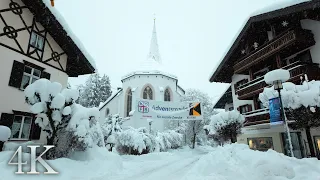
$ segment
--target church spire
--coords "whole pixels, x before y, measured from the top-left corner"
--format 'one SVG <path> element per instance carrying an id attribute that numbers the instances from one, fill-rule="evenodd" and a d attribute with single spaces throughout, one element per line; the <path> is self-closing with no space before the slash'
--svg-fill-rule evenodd
<path id="1" fill-rule="evenodd" d="M 161 63 L 161 61 L 158 45 L 157 40 L 156 29 L 155 20 L 156 20 L 154 17 L 154 23 L 152 35 L 150 47 L 148 56 L 148 60 L 153 60 L 159 63 Z"/>

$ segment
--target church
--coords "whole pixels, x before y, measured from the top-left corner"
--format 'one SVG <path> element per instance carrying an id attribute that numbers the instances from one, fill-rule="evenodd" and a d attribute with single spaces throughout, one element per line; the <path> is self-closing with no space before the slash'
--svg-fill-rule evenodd
<path id="1" fill-rule="evenodd" d="M 137 99 L 144 99 L 160 101 L 168 101 L 179 102 L 181 97 L 185 94 L 184 89 L 178 85 L 178 79 L 176 76 L 166 72 L 162 64 L 158 46 L 155 21 L 154 19 L 154 23 L 149 53 L 146 59 L 141 62 L 139 66 L 135 71 L 125 75 L 121 78 L 122 86 L 108 98 L 105 102 L 100 104 L 99 108 L 100 114 L 100 122 L 103 123 L 108 115 L 117 114 L 126 119 L 123 124 L 123 128 L 130 126 L 136 128 L 145 127 L 149 127 L 147 120 L 135 119 L 129 116 L 131 111 L 137 110 L 137 105 L 136 103 Z M 152 125 L 152 129 L 156 131 L 164 131 L 168 126 L 168 121 L 153 121 Z"/>

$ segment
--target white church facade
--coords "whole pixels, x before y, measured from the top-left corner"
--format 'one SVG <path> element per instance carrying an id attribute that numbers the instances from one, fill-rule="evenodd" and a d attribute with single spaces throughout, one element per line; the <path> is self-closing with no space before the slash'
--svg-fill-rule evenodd
<path id="1" fill-rule="evenodd" d="M 160 101 L 168 101 L 179 102 L 181 97 L 185 92 L 178 84 L 178 78 L 172 74 L 166 73 L 162 65 L 157 41 L 155 22 L 154 23 L 153 30 L 148 58 L 141 63 L 140 67 L 133 72 L 126 75 L 121 78 L 122 86 L 114 93 L 99 107 L 100 113 L 100 122 L 104 122 L 107 116 L 113 114 L 119 114 L 121 117 L 129 117 L 130 112 L 137 109 L 137 99 L 146 99 Z M 126 118 L 123 124 L 124 127 L 129 126 L 136 128 L 145 127 L 149 127 L 147 120 L 136 119 L 132 118 Z M 166 121 L 153 121 L 152 125 L 152 129 L 156 131 L 164 131 L 169 123 Z"/>

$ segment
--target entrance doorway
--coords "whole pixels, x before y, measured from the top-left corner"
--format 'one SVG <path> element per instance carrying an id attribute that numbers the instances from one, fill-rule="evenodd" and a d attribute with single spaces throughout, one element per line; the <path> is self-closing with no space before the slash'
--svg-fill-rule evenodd
<path id="1" fill-rule="evenodd" d="M 291 135 L 291 139 L 293 148 L 294 157 L 301 159 L 301 158 L 305 157 L 304 152 L 304 147 L 302 143 L 301 132 L 291 132 L 290 135 Z M 285 140 L 287 140 L 287 133 L 281 133 L 282 135 L 282 140 L 284 149 L 284 153 L 285 155 L 290 156 L 290 150 L 289 143 Z"/>

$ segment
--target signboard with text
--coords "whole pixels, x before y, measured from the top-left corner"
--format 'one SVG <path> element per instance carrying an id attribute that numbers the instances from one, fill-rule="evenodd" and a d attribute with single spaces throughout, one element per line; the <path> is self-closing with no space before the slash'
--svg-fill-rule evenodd
<path id="1" fill-rule="evenodd" d="M 270 123 L 271 125 L 282 124 L 283 122 L 281 116 L 281 108 L 280 99 L 278 98 L 272 98 L 274 99 L 269 99 L 269 107 L 270 119 Z"/>
<path id="2" fill-rule="evenodd" d="M 134 107 L 136 110 L 133 115 L 134 118 L 146 119 L 161 120 L 202 120 L 203 118 L 201 110 L 201 103 L 199 102 L 177 102 L 159 101 L 140 99 L 139 98 L 136 102 L 136 107 Z"/>

